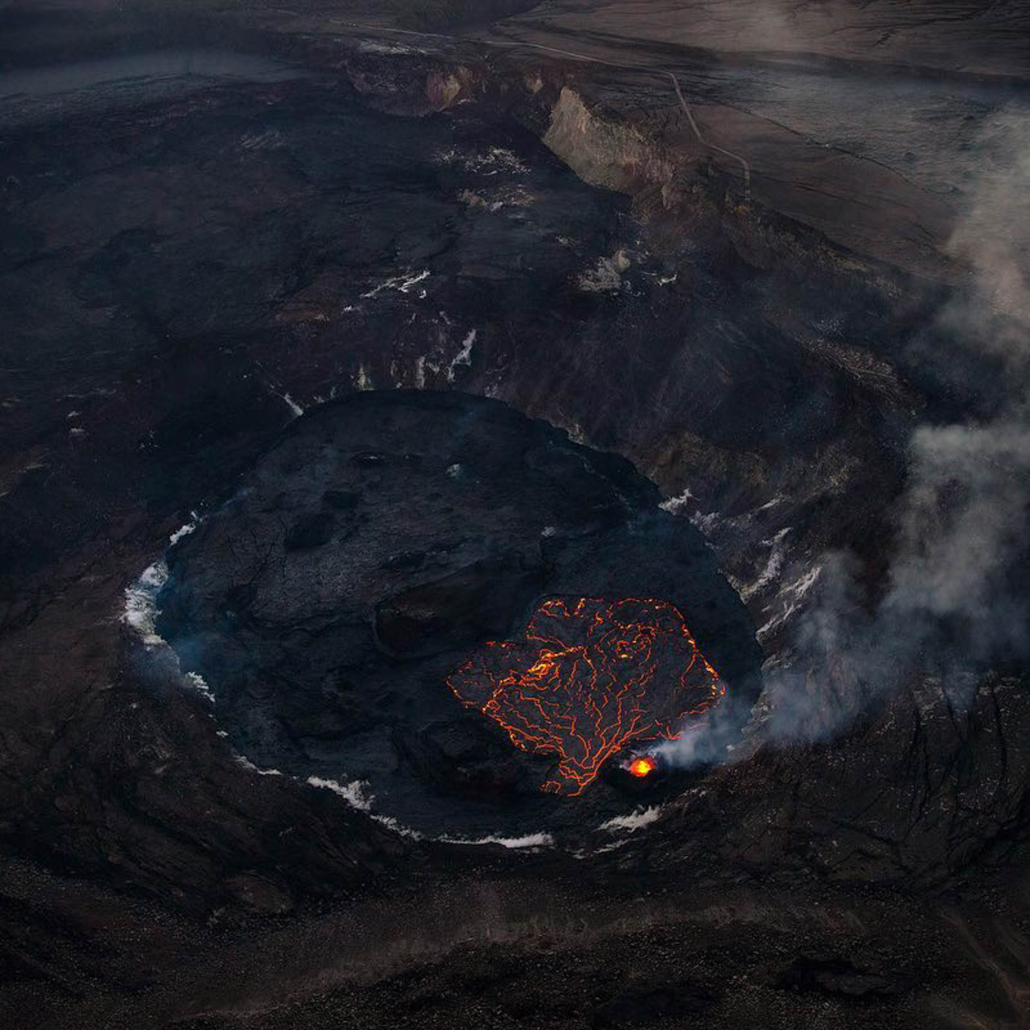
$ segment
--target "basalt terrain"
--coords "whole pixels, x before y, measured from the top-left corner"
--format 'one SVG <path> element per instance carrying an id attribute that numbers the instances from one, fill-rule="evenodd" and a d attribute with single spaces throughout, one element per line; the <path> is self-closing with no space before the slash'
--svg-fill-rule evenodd
<path id="1" fill-rule="evenodd" d="M 134 3 L 127 9 L 98 1 L 0 9 L 0 714 L 0 1015 L 14 1028 L 618 1027 L 1017 1027 L 1026 1024 L 1030 925 L 1025 876 L 1030 830 L 1028 328 L 1026 11 L 1017 3 L 509 2 Z"/>
<path id="2" fill-rule="evenodd" d="M 759 694 L 761 656 L 746 609 L 722 577 L 698 530 L 657 507 L 661 496 L 622 460 L 575 446 L 559 430 L 527 420 L 499 403 L 456 393 L 392 391 L 366 393 L 322 407 L 298 421 L 241 482 L 234 497 L 169 551 L 156 628 L 188 673 L 198 674 L 214 695 L 215 715 L 230 743 L 253 764 L 315 783 L 362 784 L 382 814 L 420 835 L 510 839 L 582 832 L 633 810 L 641 794 L 623 769 L 633 750 L 679 730 L 689 712 L 699 717 L 731 690 L 738 711 L 748 710 Z M 541 793 L 572 795 L 565 803 Z"/>

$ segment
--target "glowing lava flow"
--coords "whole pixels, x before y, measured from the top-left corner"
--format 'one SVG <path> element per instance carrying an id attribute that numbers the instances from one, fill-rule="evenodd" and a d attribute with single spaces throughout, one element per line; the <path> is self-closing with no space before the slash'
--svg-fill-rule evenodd
<path id="1" fill-rule="evenodd" d="M 656 769 L 656 764 L 653 759 L 645 756 L 634 759 L 627 767 L 630 774 L 637 778 L 644 778 L 651 774 Z"/>
<path id="2" fill-rule="evenodd" d="M 557 598 L 544 601 L 531 619 L 524 641 L 487 642 L 482 652 L 462 665 L 446 682 L 461 701 L 496 720 L 505 729 L 514 745 L 525 751 L 557 754 L 557 778 L 541 785 L 543 790 L 577 796 L 598 774 L 602 766 L 634 740 L 675 737 L 674 728 L 686 718 L 703 714 L 725 693 L 725 687 L 697 647 L 679 610 L 669 602 L 629 598 L 613 602 L 594 598 L 568 599 Z"/>

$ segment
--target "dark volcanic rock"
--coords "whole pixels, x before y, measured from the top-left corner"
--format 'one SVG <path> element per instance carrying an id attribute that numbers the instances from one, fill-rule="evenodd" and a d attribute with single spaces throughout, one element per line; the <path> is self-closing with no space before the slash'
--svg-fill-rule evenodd
<path id="1" fill-rule="evenodd" d="M 332 513 L 319 512 L 300 516 L 287 533 L 284 540 L 284 547 L 288 550 L 299 550 L 319 547 L 329 542 L 332 538 L 336 523 Z"/>
<path id="2" fill-rule="evenodd" d="M 827 958 L 816 958 L 803 956 L 794 960 L 778 979 L 778 986 L 795 991 L 820 991 L 828 994 L 857 998 L 901 993 L 905 986 L 905 979 L 894 971 L 876 971 L 858 968 L 848 960 L 839 957 Z"/>
<path id="3" fill-rule="evenodd" d="M 989 424 L 1008 400 L 995 318 L 943 319 L 966 306 L 952 219 L 974 201 L 1026 106 L 1025 4 L 934 0 L 768 4 L 603 0 L 538 5 L 479 45 L 381 32 L 383 0 L 180 2 L 142 0 L 130 11 L 104 0 L 14 2 L 0 11 L 0 53 L 6 66 L 123 50 L 144 79 L 111 79 L 108 64 L 36 97 L 9 85 L 0 113 L 0 301 L 6 332 L 0 343 L 0 1026 L 281 1030 L 629 1026 L 904 1028 L 1027 1023 L 1030 679 L 1018 669 L 956 698 L 918 670 L 845 735 L 751 752 L 692 780 L 667 769 L 641 782 L 611 768 L 574 802 L 539 793 L 552 759 L 518 752 L 494 724 L 440 688 L 486 633 L 518 639 L 539 599 L 561 590 L 646 589 L 680 603 L 706 652 L 746 701 L 757 656 L 745 619 L 690 525 L 657 513 L 653 490 L 624 466 L 485 401 L 366 397 L 312 414 L 278 438 L 298 409 L 370 387 L 452 387 L 497 398 L 629 459 L 704 527 L 776 658 L 820 610 L 807 588 L 825 552 L 845 547 L 869 564 L 870 592 L 887 577 L 893 503 L 905 479 L 905 442 L 914 424 Z M 194 508 L 206 513 L 247 468 L 246 491 L 175 549 L 164 622 L 186 667 L 206 673 L 235 748 L 289 774 L 370 780 L 379 806 L 436 834 L 547 829 L 560 846 L 533 852 L 411 842 L 325 791 L 239 763 L 168 652 L 120 624 L 125 592 Z M 801 688 L 831 708 L 856 677 L 817 667 Z M 1023 175 L 997 226 L 974 224 L 992 256 L 1019 219 Z M 728 152 L 703 147 L 664 70 L 673 69 L 703 133 Z M 254 67 L 250 52 L 287 54 L 308 67 Z M 185 45 L 180 57 L 130 56 L 132 37 L 157 50 Z M 582 48 L 606 62 L 652 65 L 655 74 L 556 54 Z M 774 7 L 789 8 L 790 40 L 767 30 Z M 740 165 L 729 150 L 751 162 L 752 204 L 743 205 Z M 1024 85 L 972 81 L 974 73 L 1023 76 Z M 370 417 L 391 407 L 408 413 L 391 427 Z M 425 4 L 490 15 L 483 3 Z"/>
<path id="4" fill-rule="evenodd" d="M 187 667 L 202 672 L 216 694 L 218 718 L 237 748 L 256 763 L 305 777 L 367 781 L 387 812 L 422 830 L 517 828 L 521 819 L 548 818 L 556 803 L 538 790 L 554 758 L 517 751 L 500 728 L 482 716 L 470 717 L 446 685 L 447 676 L 484 640 L 519 638 L 541 597 L 664 598 L 682 610 L 699 645 L 737 697 L 748 703 L 758 695 L 760 655 L 749 617 L 696 529 L 659 509 L 660 494 L 626 460 L 572 444 L 564 433 L 496 402 L 459 394 L 392 391 L 364 394 L 321 408 L 295 423 L 245 477 L 230 504 L 173 548 L 160 628 Z M 508 798 L 520 794 L 524 805 L 468 813 L 460 799 Z M 619 792 L 600 780 L 588 792 L 597 806 L 615 802 Z M 328 496 L 352 511 L 335 514 L 322 507 Z M 352 521 L 346 533 L 334 532 L 343 518 Z"/>
<path id="5" fill-rule="evenodd" d="M 675 1019 L 685 1019 L 707 1011 L 716 1004 L 717 998 L 710 990 L 687 983 L 662 983 L 647 987 L 631 988 L 613 998 L 598 1008 L 593 1015 L 592 1025 L 599 1028 L 631 1026 Z"/>
<path id="6" fill-rule="evenodd" d="M 376 638 L 386 652 L 398 658 L 439 652 L 504 634 L 509 631 L 530 600 L 538 594 L 545 580 L 541 563 L 527 563 L 521 553 L 516 551 L 509 554 L 483 559 L 443 577 L 405 590 L 384 600 L 377 606 L 375 622 Z M 383 567 L 391 571 L 421 566 L 393 559 L 387 561 Z"/>

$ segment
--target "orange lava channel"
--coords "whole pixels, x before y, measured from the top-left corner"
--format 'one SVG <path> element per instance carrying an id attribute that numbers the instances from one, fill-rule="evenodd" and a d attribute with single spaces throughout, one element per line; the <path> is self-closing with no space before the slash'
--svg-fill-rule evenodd
<path id="1" fill-rule="evenodd" d="M 542 603 L 528 625 L 525 641 L 491 641 L 446 680 L 461 702 L 494 719 L 504 728 L 515 746 L 528 752 L 553 753 L 558 757 L 556 777 L 542 784 L 542 790 L 573 796 L 578 795 L 596 778 L 604 764 L 636 740 L 674 738 L 680 724 L 709 710 L 726 691 L 723 683 L 697 647 L 679 610 L 669 602 L 647 599 L 552 598 Z M 651 764 L 647 772 L 654 771 L 653 759 L 636 759 Z"/>

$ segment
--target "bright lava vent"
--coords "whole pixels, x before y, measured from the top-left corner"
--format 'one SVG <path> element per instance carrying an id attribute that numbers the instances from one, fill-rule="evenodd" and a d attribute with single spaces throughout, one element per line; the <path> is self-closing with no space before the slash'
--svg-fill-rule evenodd
<path id="1" fill-rule="evenodd" d="M 492 641 L 448 678 L 448 684 L 461 701 L 499 722 L 515 746 L 525 751 L 558 755 L 557 777 L 542 784 L 542 790 L 577 796 L 596 778 L 604 764 L 635 740 L 673 738 L 684 720 L 704 714 L 726 693 L 723 683 L 697 647 L 679 610 L 669 602 L 629 598 L 615 601 L 593 598 L 553 598 L 542 603 L 527 626 L 525 641 Z M 646 775 L 654 769 L 653 759 L 636 759 L 629 769 L 634 776 Z M 634 771 L 633 764 L 651 762 L 645 773 Z"/>
<path id="2" fill-rule="evenodd" d="M 627 767 L 630 774 L 637 778 L 645 778 L 655 771 L 656 765 L 655 761 L 650 757 L 644 756 L 632 760 Z"/>

